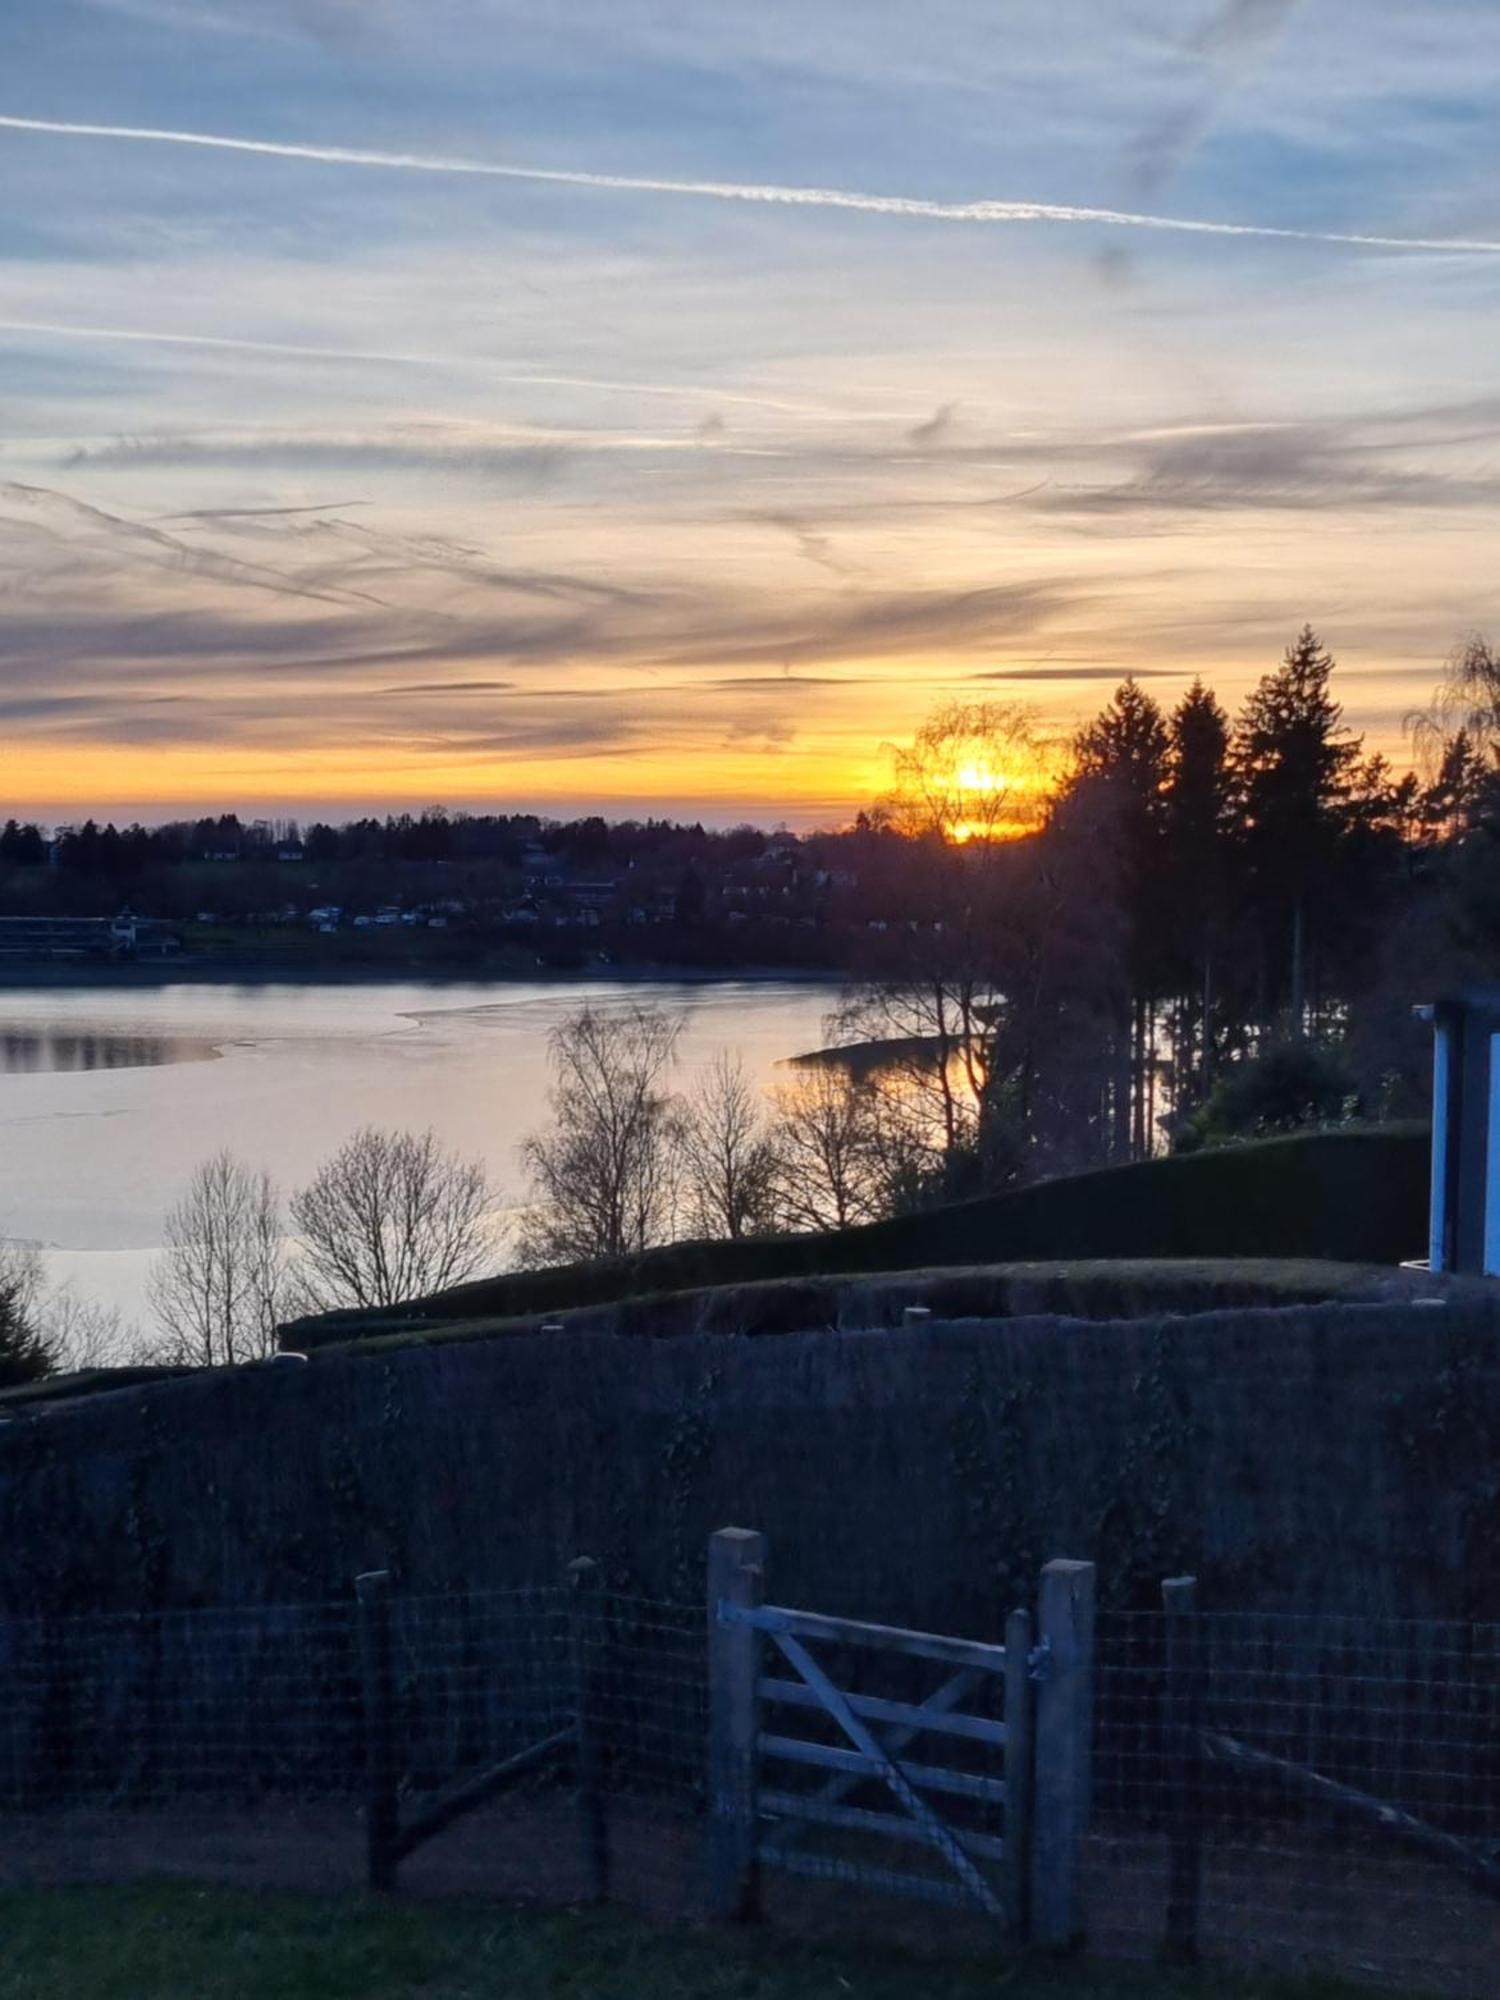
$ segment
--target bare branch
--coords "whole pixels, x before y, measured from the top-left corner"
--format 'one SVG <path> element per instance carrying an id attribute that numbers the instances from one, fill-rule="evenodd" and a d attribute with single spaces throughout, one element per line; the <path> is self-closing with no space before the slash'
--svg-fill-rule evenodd
<path id="1" fill-rule="evenodd" d="M 517 1245 L 521 1263 L 533 1266 L 634 1253 L 673 1234 L 679 1189 L 680 1107 L 665 1085 L 676 1059 L 682 1020 L 658 1008 L 638 1006 L 616 1011 L 587 1006 L 561 1023 L 551 1036 L 553 1127 L 526 1139 L 520 1151 L 535 1193 L 535 1203 L 523 1219 Z"/>
<path id="2" fill-rule="evenodd" d="M 419 1135 L 365 1128 L 337 1152 L 292 1200 L 291 1213 L 302 1251 L 294 1282 L 299 1302 L 314 1310 L 393 1305 L 454 1286 L 477 1273 L 494 1251 L 490 1217 L 494 1199 L 483 1165 L 443 1150 L 432 1130 Z"/>
<path id="3" fill-rule="evenodd" d="M 202 1366 L 231 1365 L 275 1352 L 275 1328 L 284 1305 L 286 1274 L 284 1238 L 278 1194 L 268 1175 L 251 1169 L 224 1150 L 198 1166 L 184 1195 L 165 1220 L 165 1246 L 154 1261 L 148 1280 L 148 1296 L 163 1333 L 160 1358 Z"/>

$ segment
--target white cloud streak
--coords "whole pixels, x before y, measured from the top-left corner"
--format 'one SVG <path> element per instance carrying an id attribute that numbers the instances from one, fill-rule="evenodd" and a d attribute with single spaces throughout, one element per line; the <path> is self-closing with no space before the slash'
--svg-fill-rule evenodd
<path id="1" fill-rule="evenodd" d="M 1261 224 L 1174 217 L 1115 209 L 996 199 L 953 202 L 816 187 L 673 179 L 534 167 L 456 157 L 283 142 L 179 130 L 37 119 L 0 113 L 0 129 L 60 137 L 192 147 L 344 167 L 478 177 L 606 191 L 650 194 L 794 208 L 829 209 L 943 223 L 1092 225 L 1110 228 L 1412 252 L 1500 255 L 1500 240 L 1401 236 L 1361 232 L 1317 231 Z"/>
<path id="2" fill-rule="evenodd" d="M 722 389 L 710 382 L 699 386 L 498 369 L 482 357 L 455 354 L 392 351 L 125 327 L 96 326 L 23 318 L 0 318 L 0 334 L 183 347 L 335 362 L 480 372 L 489 380 L 509 386 L 555 387 L 611 394 L 635 394 L 767 410 L 791 416 L 837 421 L 843 413 L 797 402 Z"/>

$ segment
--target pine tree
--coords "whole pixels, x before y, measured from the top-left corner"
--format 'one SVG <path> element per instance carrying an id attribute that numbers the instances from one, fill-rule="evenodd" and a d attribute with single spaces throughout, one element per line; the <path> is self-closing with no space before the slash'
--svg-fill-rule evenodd
<path id="1" fill-rule="evenodd" d="M 1128 1018 L 1118 1038 L 1127 1066 L 1116 1089 L 1114 1111 L 1115 1150 L 1140 1155 L 1149 1150 L 1154 1094 L 1155 1003 L 1162 989 L 1168 914 L 1160 874 L 1169 735 L 1160 707 L 1132 678 L 1125 679 L 1097 718 L 1081 730 L 1075 741 L 1076 781 L 1103 788 L 1112 805 L 1119 859 L 1120 892 L 1130 936 Z"/>
<path id="2" fill-rule="evenodd" d="M 1362 743 L 1347 730 L 1330 685 L 1335 662 L 1308 624 L 1285 654 L 1282 667 L 1264 677 L 1248 699 L 1236 725 L 1233 755 L 1251 884 L 1263 923 L 1262 1025 L 1268 1024 L 1283 997 L 1293 1030 L 1300 1033 L 1306 1022 L 1310 947 L 1341 839 L 1347 828 L 1351 781 Z"/>
<path id="3" fill-rule="evenodd" d="M 1170 717 L 1164 812 L 1165 877 L 1171 913 L 1171 953 L 1178 1000 L 1176 1083 L 1180 1098 L 1194 1072 L 1201 1089 L 1211 1082 L 1216 1051 L 1215 1015 L 1220 999 L 1218 966 L 1230 880 L 1231 790 L 1228 717 L 1212 691 L 1196 679 Z"/>
<path id="4" fill-rule="evenodd" d="M 1430 838 L 1449 839 L 1466 830 L 1483 800 L 1486 775 L 1484 762 L 1476 750 L 1467 727 L 1462 726 L 1443 745 L 1438 770 L 1431 784 L 1421 793 L 1418 809 L 1421 825 Z"/>
<path id="5" fill-rule="evenodd" d="M 37 1323 L 42 1280 L 41 1262 L 33 1246 L 7 1244 L 0 1247 L 0 1389 L 36 1381 L 52 1373 L 55 1365 L 51 1346 Z"/>
<path id="6" fill-rule="evenodd" d="M 1133 809 L 1153 828 L 1160 823 L 1169 733 L 1159 705 L 1130 676 L 1118 686 L 1104 711 L 1080 731 L 1075 744 L 1076 767 L 1083 778 L 1104 778 L 1117 787 Z"/>

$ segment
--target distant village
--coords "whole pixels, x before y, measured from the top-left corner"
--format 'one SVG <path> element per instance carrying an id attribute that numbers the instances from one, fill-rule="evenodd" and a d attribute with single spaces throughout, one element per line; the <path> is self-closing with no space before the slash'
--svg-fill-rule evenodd
<path id="1" fill-rule="evenodd" d="M 848 960 L 855 934 L 878 935 L 891 925 L 893 906 L 882 837 L 862 823 L 850 831 L 804 835 L 745 826 L 724 831 L 666 821 L 545 820 L 535 815 L 471 815 L 433 811 L 304 827 L 287 820 L 243 821 L 231 814 L 149 828 L 84 823 L 50 830 L 11 818 L 0 833 L 0 959 L 21 963 L 250 960 L 274 963 L 502 963 L 576 968 L 623 962 L 832 967 Z"/>

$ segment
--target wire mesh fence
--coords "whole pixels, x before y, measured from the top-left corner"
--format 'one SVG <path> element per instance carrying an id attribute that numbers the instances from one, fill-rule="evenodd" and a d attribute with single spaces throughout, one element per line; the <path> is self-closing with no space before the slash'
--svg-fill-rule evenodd
<path id="1" fill-rule="evenodd" d="M 354 1890 L 367 1882 L 382 1797 L 393 1880 L 405 1894 L 466 1893 L 570 1903 L 605 1896 L 657 1916 L 701 1916 L 712 1907 L 711 1657 L 706 1608 L 618 1594 L 585 1575 L 553 1590 L 389 1596 L 373 1628 L 367 1601 L 0 1621 L 0 1885 L 181 1876 L 239 1884 Z M 1090 1948 L 1105 1954 L 1326 1970 L 1399 1991 L 1488 1996 L 1500 1957 L 1500 1626 L 1236 1613 L 1101 1613 L 1094 1666 L 1093 1807 L 1083 1881 Z M 900 1812 L 888 1785 L 855 1773 L 782 1766 L 750 1771 L 770 1922 L 805 1933 L 855 1928 L 929 1946 L 998 1948 L 1007 1935 L 940 1851 L 912 1861 L 954 1907 L 919 1907 L 884 1880 L 861 1820 Z M 989 1882 L 1006 1815 L 997 1813 L 995 1726 L 1009 1712 L 992 1677 L 963 1690 L 974 1740 L 947 1746 L 909 1727 L 909 1710 L 934 1696 L 933 1674 L 903 1657 L 882 1668 L 868 1647 L 827 1645 L 818 1656 L 890 1758 L 915 1773 L 944 1756 L 968 1784 L 945 1818 Z M 838 1724 L 793 1706 L 760 1727 L 836 1750 Z M 815 1796 L 828 1813 L 814 1827 L 788 1825 L 777 1791 Z M 900 1738 L 882 1709 L 908 1714 Z"/>
<path id="2" fill-rule="evenodd" d="M 371 1815 L 381 1809 L 371 1761 L 376 1714 L 364 1608 L 352 1598 L 333 1603 L 135 1615 L 0 1620 L 0 1884 L 181 1875 L 259 1885 L 332 1888 L 363 1885 L 370 1871 Z M 697 1871 L 692 1840 L 639 1837 L 642 1828 L 702 1818 L 705 1612 L 607 1593 L 536 1590 L 390 1597 L 384 1606 L 381 1729 L 401 1887 L 573 1900 L 608 1891 L 649 1907 L 676 1908 L 691 1900 Z M 588 1823 L 604 1810 L 605 1870 L 590 1865 Z M 485 1791 L 485 1776 L 516 1764 L 513 1780 Z"/>
<path id="3" fill-rule="evenodd" d="M 1333 1970 L 1375 1983 L 1459 1995 L 1493 1994 L 1500 1951 L 1500 1628 L 1465 1624 L 1229 1613 L 1202 1615 L 1105 1614 L 1099 1627 L 1094 1808 L 1088 1870 L 1090 1938 L 1098 1949 Z"/>

